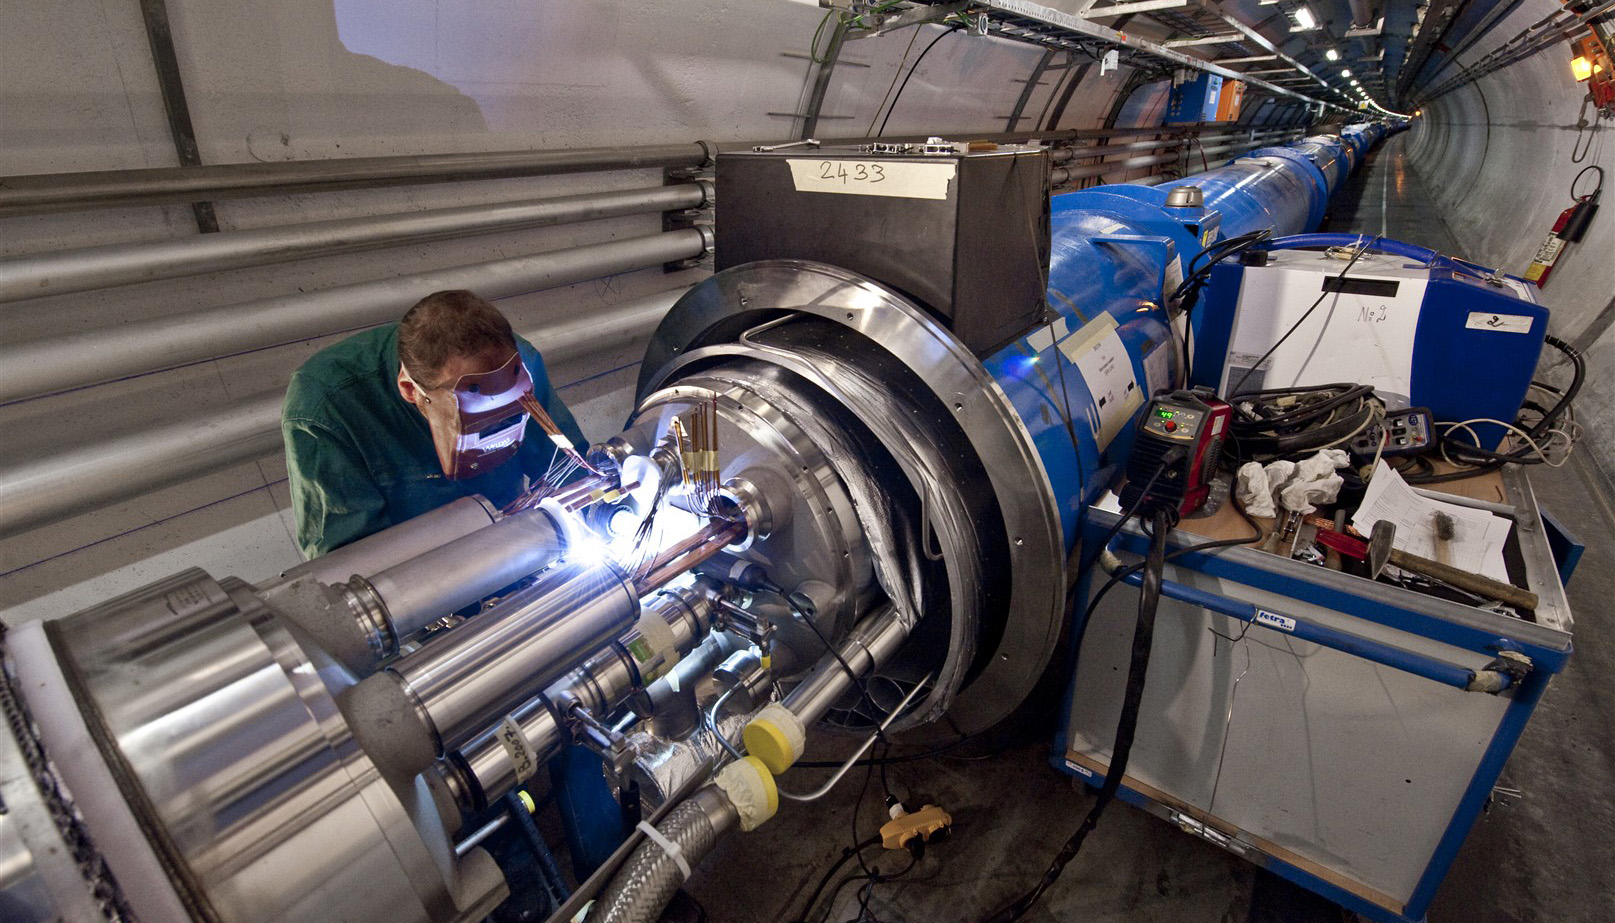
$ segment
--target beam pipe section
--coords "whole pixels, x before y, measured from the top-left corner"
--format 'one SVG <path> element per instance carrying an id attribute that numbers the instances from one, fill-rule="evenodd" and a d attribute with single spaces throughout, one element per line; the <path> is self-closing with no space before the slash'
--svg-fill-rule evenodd
<path id="1" fill-rule="evenodd" d="M 462 744 L 619 635 L 639 614 L 638 597 L 616 566 L 599 563 L 576 563 L 565 566 L 525 591 L 395 663 L 387 669 L 416 701 L 445 749 Z"/>
<path id="2" fill-rule="evenodd" d="M 447 775 L 454 777 L 456 767 L 463 767 L 464 781 L 454 786 L 464 811 L 471 814 L 493 803 L 526 780 L 531 771 L 556 754 L 571 735 L 561 716 L 580 706 L 601 717 L 612 714 L 648 681 L 645 674 L 653 669 L 652 665 L 639 663 L 629 650 L 642 636 L 634 627 L 547 688 L 543 694 L 519 706 L 508 717 L 460 749 L 457 759 L 446 765 Z M 712 643 L 720 637 L 709 634 L 722 586 L 709 578 L 702 578 L 688 588 L 662 593 L 644 607 L 647 614 L 660 617 L 675 637 L 675 645 L 682 657 L 675 670 L 695 660 L 702 674 L 714 667 L 728 647 Z M 530 765 L 518 765 L 514 753 L 531 754 Z M 519 740 L 508 740 L 512 723 Z M 710 655 L 699 655 L 711 646 Z"/>
<path id="3" fill-rule="evenodd" d="M 836 649 L 855 675 L 866 676 L 873 673 L 886 663 L 908 637 L 910 629 L 893 606 L 888 606 L 859 622 Z M 806 679 L 784 698 L 783 704 L 798 717 L 804 727 L 812 727 L 825 716 L 837 701 L 855 686 L 854 680 L 835 657 L 825 656 Z"/>
<path id="4" fill-rule="evenodd" d="M 0 399 L 2 403 L 375 325 L 396 319 L 401 305 L 412 304 L 422 292 L 466 288 L 493 300 L 705 255 L 710 243 L 710 231 L 703 228 L 686 229 L 539 254 L 427 272 L 215 308 L 0 348 Z"/>
<path id="5" fill-rule="evenodd" d="M 462 498 L 284 571 L 275 583 L 309 574 L 322 583 L 339 584 L 356 575 L 375 574 L 491 525 L 496 520 L 498 512 L 484 497 L 473 496 Z"/>
<path id="6" fill-rule="evenodd" d="M 0 301 L 13 301 L 264 265 L 318 256 L 356 252 L 469 235 L 700 207 L 710 201 L 706 184 L 685 184 L 322 222 L 219 233 L 164 241 L 83 248 L 0 260 Z"/>
<path id="7" fill-rule="evenodd" d="M 389 656 L 397 651 L 399 643 L 436 621 L 550 566 L 566 553 L 569 525 L 558 520 L 565 512 L 546 507 L 514 514 L 460 539 L 366 577 L 355 574 L 347 587 L 361 602 L 373 606 L 387 629 L 378 647 Z"/>

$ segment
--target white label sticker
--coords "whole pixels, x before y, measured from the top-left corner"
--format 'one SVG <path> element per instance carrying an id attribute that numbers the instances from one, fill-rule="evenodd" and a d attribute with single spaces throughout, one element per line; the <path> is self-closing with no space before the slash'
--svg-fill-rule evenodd
<path id="1" fill-rule="evenodd" d="M 1480 312 L 1469 312 L 1465 328 L 1520 334 L 1528 334 L 1531 329 L 1533 318 L 1526 316 Z"/>
<path id="2" fill-rule="evenodd" d="M 1148 393 L 1152 395 L 1171 388 L 1173 361 L 1179 344 L 1169 339 L 1156 345 L 1144 358 L 1146 385 Z"/>
<path id="3" fill-rule="evenodd" d="M 1257 609 L 1254 622 L 1268 627 L 1287 632 L 1293 632 L 1296 626 L 1296 620 L 1261 609 Z"/>
<path id="4" fill-rule="evenodd" d="M 519 726 L 512 717 L 506 716 L 499 729 L 497 735 L 511 761 L 517 782 L 523 782 L 532 776 L 537 766 L 536 756 Z"/>
<path id="5" fill-rule="evenodd" d="M 943 200 L 956 173 L 956 166 L 953 162 L 901 161 L 875 161 L 792 159 L 788 161 L 796 191 Z"/>
<path id="6" fill-rule="evenodd" d="M 1131 358 L 1117 331 L 1116 321 L 1110 313 L 1103 313 L 1080 330 L 1060 342 L 1057 348 L 1079 369 L 1094 403 L 1089 410 L 1089 422 L 1099 447 L 1102 451 L 1125 426 L 1144 399 L 1135 377 Z"/>

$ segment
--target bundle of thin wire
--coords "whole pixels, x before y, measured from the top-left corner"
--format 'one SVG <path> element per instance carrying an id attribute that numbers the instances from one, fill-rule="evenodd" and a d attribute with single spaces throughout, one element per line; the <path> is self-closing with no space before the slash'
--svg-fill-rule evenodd
<path id="1" fill-rule="evenodd" d="M 528 392 L 518 398 L 518 403 L 528 415 L 545 433 L 557 447 L 544 474 L 535 480 L 531 488 L 520 496 L 502 511 L 506 515 L 534 507 L 545 498 L 552 495 L 582 470 L 597 476 L 602 473 L 594 468 L 571 442 L 532 393 Z"/>
<path id="2" fill-rule="evenodd" d="M 1385 419 L 1387 409 L 1371 387 L 1348 382 L 1323 385 L 1254 391 L 1237 394 L 1229 399 L 1235 413 L 1230 429 L 1229 452 L 1242 462 L 1253 461 L 1266 462 L 1274 459 L 1308 455 L 1323 449 L 1344 447 Z"/>

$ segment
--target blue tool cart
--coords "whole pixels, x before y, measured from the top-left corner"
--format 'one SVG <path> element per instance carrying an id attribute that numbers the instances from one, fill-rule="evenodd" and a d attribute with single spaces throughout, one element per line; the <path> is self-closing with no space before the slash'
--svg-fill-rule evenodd
<path id="1" fill-rule="evenodd" d="M 1538 594 L 1539 606 L 1526 616 L 1454 602 L 1244 546 L 1186 555 L 1168 562 L 1136 737 L 1120 797 L 1377 922 L 1421 920 L 1548 684 L 1572 654 L 1572 624 L 1549 535 L 1523 471 L 1509 470 L 1449 486 L 1469 495 L 1440 497 L 1514 519 L 1508 568 L 1515 583 Z M 1107 770 L 1120 708 L 1138 597 L 1133 586 L 1117 586 L 1075 632 L 1080 639 L 1068 710 L 1056 748 L 1055 765 L 1097 786 Z M 1226 509 L 1210 520 L 1185 520 L 1171 538 L 1172 548 L 1250 532 L 1234 510 Z M 1135 561 L 1146 549 L 1146 538 L 1130 524 L 1110 546 L 1123 558 Z M 1116 523 L 1117 514 L 1094 508 L 1083 529 L 1090 548 Z M 1094 567 L 1081 598 L 1086 600 L 1106 578 Z M 1500 692 L 1469 691 L 1488 682 Z"/>

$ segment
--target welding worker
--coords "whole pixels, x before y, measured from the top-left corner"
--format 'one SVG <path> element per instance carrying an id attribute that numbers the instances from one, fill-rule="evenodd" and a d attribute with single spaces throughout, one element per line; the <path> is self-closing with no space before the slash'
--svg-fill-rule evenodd
<path id="1" fill-rule="evenodd" d="M 547 471 L 558 446 L 520 407 L 517 400 L 529 390 L 579 452 L 588 446 L 568 408 L 554 391 L 538 350 L 514 333 L 508 320 L 491 304 L 470 291 L 433 292 L 412 306 L 401 321 L 351 336 L 316 353 L 293 375 L 283 407 L 282 426 L 299 549 L 309 559 L 460 498 L 479 494 L 501 509 Z"/>

